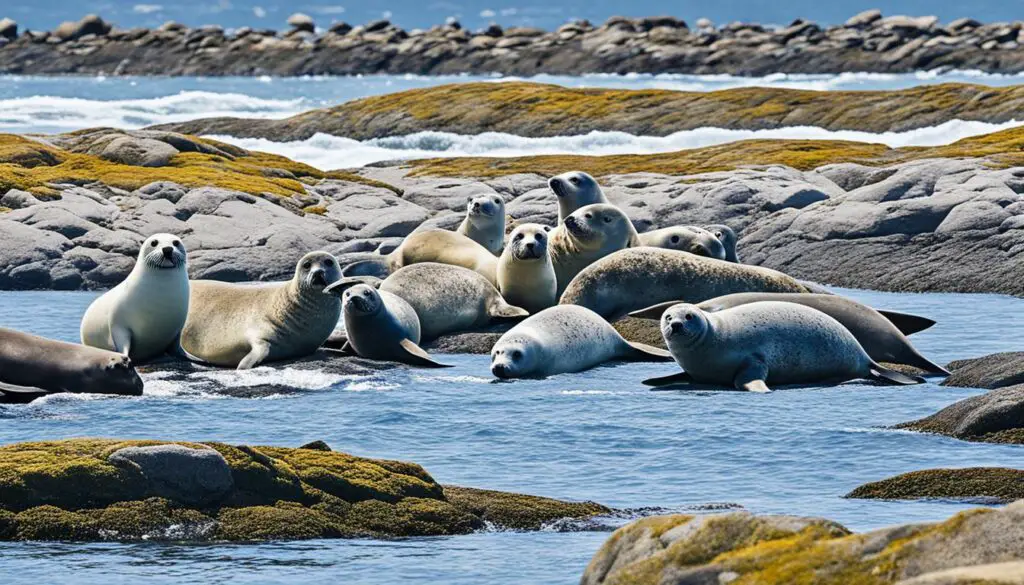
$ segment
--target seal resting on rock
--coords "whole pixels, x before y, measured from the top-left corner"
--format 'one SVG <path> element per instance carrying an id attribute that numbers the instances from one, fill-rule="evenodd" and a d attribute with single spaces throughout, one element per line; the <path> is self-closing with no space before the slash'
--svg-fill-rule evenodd
<path id="1" fill-rule="evenodd" d="M 838 321 L 851 332 L 870 357 L 876 361 L 909 365 L 928 372 L 949 375 L 949 371 L 921 355 L 902 332 L 884 315 L 868 306 L 848 298 L 836 295 L 789 293 L 764 293 L 754 292 L 731 294 L 704 301 L 697 305 L 702 311 L 713 312 L 757 302 L 768 301 L 790 302 L 817 309 Z M 631 317 L 659 319 L 667 309 L 684 301 L 670 301 L 630 313 Z M 911 315 L 899 314 L 905 317 L 904 321 L 922 318 Z"/>
<path id="2" fill-rule="evenodd" d="M 346 277 L 369 276 L 384 278 L 403 267 L 426 262 L 445 264 L 462 267 L 478 273 L 494 286 L 497 286 L 496 274 L 498 260 L 496 256 L 478 243 L 462 234 L 445 230 L 432 229 L 413 233 L 406 237 L 400 246 L 388 255 L 378 259 L 361 260 L 345 266 L 341 273 Z"/>
<path id="3" fill-rule="evenodd" d="M 557 282 L 548 247 L 550 227 L 534 223 L 527 223 L 519 226 L 510 234 L 509 241 L 499 260 L 497 272 L 498 289 L 507 302 L 523 308 L 532 314 L 557 304 Z"/>
<path id="4" fill-rule="evenodd" d="M 643 381 L 646 385 L 659 386 L 690 382 L 726 386 L 753 392 L 770 392 L 769 386 L 799 384 L 839 383 L 862 377 L 889 384 L 907 385 L 921 383 L 922 379 L 908 376 L 882 366 L 872 360 L 850 332 L 840 323 L 819 310 L 795 303 L 772 301 L 762 301 L 709 313 L 695 305 L 683 303 L 672 306 L 662 316 L 660 326 L 667 345 L 683 373 Z"/>
<path id="5" fill-rule="evenodd" d="M 729 262 L 739 263 L 737 252 L 737 247 L 738 237 L 734 230 L 728 226 L 723 224 L 713 224 L 702 227 L 715 236 L 723 245 L 725 252 L 725 260 Z"/>
<path id="6" fill-rule="evenodd" d="M 722 242 L 713 234 L 707 230 L 696 226 L 673 226 L 639 234 L 639 240 L 642 246 L 647 246 L 678 250 L 701 256 L 722 260 L 726 260 L 726 251 Z"/>
<path id="7" fill-rule="evenodd" d="M 471 197 L 467 204 L 466 217 L 457 229 L 456 232 L 473 240 L 495 255 L 500 255 L 504 244 L 505 228 L 505 201 L 498 195 Z"/>
<path id="8" fill-rule="evenodd" d="M 572 171 L 549 178 L 548 185 L 551 191 L 556 195 L 559 209 L 558 222 L 561 226 L 565 219 L 577 210 L 588 205 L 609 202 L 598 182 L 590 175 L 581 171 Z"/>
<path id="9" fill-rule="evenodd" d="M 562 305 L 549 308 L 526 319 L 501 336 L 491 351 L 491 371 L 497 378 L 537 378 L 563 373 L 581 372 L 612 360 L 647 361 L 669 361 L 672 355 L 663 350 L 642 344 L 628 342 L 609 324 L 597 314 L 582 307 Z"/>
<path id="10" fill-rule="evenodd" d="M 557 295 L 561 296 L 563 292 L 577 274 L 595 262 L 619 250 L 626 248 L 640 246 L 639 236 L 631 222 L 624 212 L 611 204 L 595 204 L 583 207 L 573 213 L 551 232 L 549 249 L 555 271 L 558 288 Z"/>
<path id="11" fill-rule="evenodd" d="M 794 279 L 780 272 L 765 268 L 731 263 L 673 250 L 650 247 L 642 247 L 617 251 L 601 259 L 580 272 L 568 286 L 560 298 L 560 303 L 584 306 L 613 321 L 633 311 L 658 303 L 682 298 L 688 302 L 695 303 L 737 292 L 778 292 L 807 293 L 807 288 Z"/>
<path id="12" fill-rule="evenodd" d="M 0 328 L 0 401 L 24 402 L 48 393 L 76 393 L 130 395 L 142 395 L 143 384 L 129 357 L 115 352 L 88 346 L 53 340 L 10 329 Z"/>
<path id="13" fill-rule="evenodd" d="M 206 280 L 192 281 L 190 308 L 181 339 L 184 349 L 197 358 L 211 364 L 243 370 L 255 367 L 264 362 L 303 357 L 316 351 L 333 332 L 341 313 L 340 299 L 323 293 L 326 287 L 340 278 L 340 271 L 334 256 L 325 252 L 313 252 L 306 255 L 297 263 L 294 276 L 290 281 L 252 285 L 235 284 Z"/>
<path id="14" fill-rule="evenodd" d="M 179 338 L 189 310 L 189 283 L 187 271 L 187 255 L 181 239 L 173 235 L 161 233 L 148 237 L 142 245 L 134 267 L 125 280 L 95 300 L 88 308 L 82 320 L 80 333 L 83 344 L 124 354 L 136 362 L 142 362 L 169 352 L 182 355 Z"/>

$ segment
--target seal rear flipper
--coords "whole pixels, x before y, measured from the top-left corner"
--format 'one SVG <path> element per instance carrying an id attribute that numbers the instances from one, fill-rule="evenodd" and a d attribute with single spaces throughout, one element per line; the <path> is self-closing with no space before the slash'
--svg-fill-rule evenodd
<path id="1" fill-rule="evenodd" d="M 950 376 L 951 372 L 942 366 L 931 361 L 911 347 L 907 347 L 906 355 L 901 358 L 898 363 L 902 363 L 923 370 L 928 373 L 946 376 Z"/>
<path id="2" fill-rule="evenodd" d="M 489 309 L 490 317 L 495 320 L 500 321 L 509 320 L 518 321 L 530 316 L 530 313 L 525 309 L 505 303 L 496 303 Z"/>
<path id="3" fill-rule="evenodd" d="M 387 256 L 381 256 L 380 258 L 376 258 L 357 261 L 344 266 L 341 271 L 342 276 L 346 277 L 369 276 L 373 276 L 381 279 L 386 278 L 390 273 Z"/>
<path id="4" fill-rule="evenodd" d="M 379 288 L 383 280 L 375 276 L 344 276 L 344 277 L 332 283 L 323 289 L 323 293 L 326 294 L 341 297 L 345 291 L 355 285 L 364 284 L 375 288 Z"/>
<path id="5" fill-rule="evenodd" d="M 37 387 L 21 386 L 0 382 L 0 403 L 17 404 L 23 404 L 28 403 L 51 393 Z"/>
<path id="6" fill-rule="evenodd" d="M 871 378 L 880 382 L 893 385 L 914 385 L 924 383 L 924 379 L 917 376 L 910 376 L 874 363 L 870 367 Z"/>
<path id="7" fill-rule="evenodd" d="M 348 345 L 348 340 L 347 333 L 339 331 L 334 331 L 321 345 L 321 347 L 341 351 L 345 349 L 346 345 Z"/>
<path id="8" fill-rule="evenodd" d="M 401 341 L 399 345 L 404 352 L 400 360 L 404 363 L 426 367 L 434 367 L 439 368 L 454 367 L 450 365 L 440 363 L 431 358 L 429 354 L 410 339 L 406 338 Z"/>
<path id="9" fill-rule="evenodd" d="M 930 328 L 936 324 L 934 320 L 916 315 L 886 310 L 876 310 L 899 329 L 903 334 L 908 336 Z"/>
<path id="10" fill-rule="evenodd" d="M 686 372 L 678 372 L 678 373 L 666 376 L 660 377 L 649 378 L 642 381 L 642 384 L 658 388 L 666 387 L 683 384 L 690 384 L 694 383 L 692 376 Z"/>
<path id="11" fill-rule="evenodd" d="M 672 354 L 668 351 L 649 345 L 637 342 L 625 341 L 630 350 L 623 358 L 634 361 L 655 361 L 660 362 L 673 361 Z"/>
<path id="12" fill-rule="evenodd" d="M 669 301 L 657 304 L 635 311 L 628 313 L 628 316 L 636 318 L 660 320 L 665 310 L 676 304 L 686 302 L 681 300 L 676 301 Z"/>
<path id="13" fill-rule="evenodd" d="M 764 393 L 771 392 L 771 389 L 767 387 L 766 382 L 768 375 L 768 367 L 761 359 L 748 358 L 741 367 L 734 377 L 734 385 L 737 389 L 751 392 Z"/>

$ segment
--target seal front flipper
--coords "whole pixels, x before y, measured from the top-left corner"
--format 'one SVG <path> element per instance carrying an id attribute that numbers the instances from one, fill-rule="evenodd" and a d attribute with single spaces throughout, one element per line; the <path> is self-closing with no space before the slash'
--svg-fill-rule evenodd
<path id="1" fill-rule="evenodd" d="M 917 376 L 910 376 L 874 363 L 870 367 L 871 378 L 882 383 L 897 385 L 914 385 L 924 383 L 924 379 Z"/>
<path id="2" fill-rule="evenodd" d="M 643 380 L 642 384 L 656 388 L 660 388 L 684 384 L 691 384 L 695 382 L 691 375 L 686 372 L 680 372 L 678 373 L 661 377 L 656 377 Z"/>
<path id="3" fill-rule="evenodd" d="M 245 370 L 253 368 L 257 366 L 264 361 L 269 354 L 270 350 L 270 345 L 264 340 L 257 340 L 252 342 L 250 351 L 240 362 L 237 367 L 237 370 Z"/>
<path id="4" fill-rule="evenodd" d="M 928 318 L 906 313 L 876 309 L 877 311 L 899 329 L 903 334 L 908 336 L 930 328 L 936 324 L 936 321 Z"/>
<path id="5" fill-rule="evenodd" d="M 431 358 L 428 353 L 418 346 L 418 345 L 407 338 L 398 343 L 403 353 L 400 361 L 413 365 L 417 365 L 425 367 L 440 367 L 438 368 L 453 367 L 451 365 L 439 363 Z"/>
<path id="6" fill-rule="evenodd" d="M 665 310 L 676 304 L 682 303 L 686 301 L 678 300 L 680 301 L 669 301 L 650 306 L 636 311 L 630 312 L 628 316 L 636 318 L 660 320 Z"/>
<path id="7" fill-rule="evenodd" d="M 668 351 L 649 345 L 637 342 L 625 341 L 630 350 L 624 358 L 635 361 L 655 361 L 660 362 L 669 361 L 673 361 L 672 354 Z"/>
<path id="8" fill-rule="evenodd" d="M 752 392 L 765 393 L 771 392 L 765 382 L 768 376 L 768 369 L 766 364 L 759 359 L 750 358 L 746 360 L 734 377 L 734 386 L 738 389 Z"/>
<path id="9" fill-rule="evenodd" d="M 110 333 L 113 346 L 115 351 L 122 354 L 122 355 L 129 356 L 131 347 L 131 332 L 124 327 L 116 326 L 111 326 Z"/>

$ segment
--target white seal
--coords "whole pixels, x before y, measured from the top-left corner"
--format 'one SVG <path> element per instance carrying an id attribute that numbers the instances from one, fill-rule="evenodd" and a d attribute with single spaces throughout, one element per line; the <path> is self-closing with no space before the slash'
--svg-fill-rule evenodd
<path id="1" fill-rule="evenodd" d="M 467 204 L 466 217 L 456 231 L 476 242 L 495 255 L 500 255 L 504 244 L 505 230 L 505 203 L 499 194 L 480 196 L 470 198 Z"/>
<path id="2" fill-rule="evenodd" d="M 562 224 L 566 218 L 582 207 L 589 205 L 609 202 L 598 182 L 590 175 L 581 171 L 572 171 L 550 178 L 548 184 L 551 191 L 556 195 L 559 209 L 558 223 Z"/>
<path id="3" fill-rule="evenodd" d="M 510 304 L 524 308 L 532 314 L 557 304 L 557 282 L 548 247 L 550 227 L 534 223 L 527 223 L 519 226 L 510 234 L 509 241 L 499 260 L 497 272 L 498 288 L 502 295 Z"/>

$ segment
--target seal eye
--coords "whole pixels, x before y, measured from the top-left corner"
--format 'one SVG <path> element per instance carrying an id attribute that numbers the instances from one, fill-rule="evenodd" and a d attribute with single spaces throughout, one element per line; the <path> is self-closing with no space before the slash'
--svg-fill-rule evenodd
<path id="1" fill-rule="evenodd" d="M 590 219 L 594 216 L 590 213 L 586 213 L 585 216 L 586 219 Z"/>
<path id="2" fill-rule="evenodd" d="M 714 232 L 714 234 L 717 238 L 721 238 L 723 235 L 724 234 L 720 231 L 718 231 Z"/>
<path id="3" fill-rule="evenodd" d="M 674 244 L 678 243 L 680 239 L 678 235 L 673 235 L 670 239 L 670 241 Z"/>
<path id="4" fill-rule="evenodd" d="M 151 247 L 156 247 L 158 243 L 155 239 L 151 241 L 150 244 Z"/>
<path id="5" fill-rule="evenodd" d="M 571 183 L 578 186 L 580 182 L 579 178 L 574 176 L 569 178 L 570 183 Z"/>
<path id="6" fill-rule="evenodd" d="M 307 261 L 303 263 L 303 268 L 304 270 L 308 270 L 310 269 L 312 265 L 310 261 Z"/>
<path id="7" fill-rule="evenodd" d="M 522 233 L 520 233 L 516 235 L 514 239 L 517 241 L 521 240 L 524 238 L 524 234 Z"/>
<path id="8" fill-rule="evenodd" d="M 518 360 L 522 358 L 522 352 L 519 350 L 515 350 L 510 353 L 512 360 Z"/>
<path id="9" fill-rule="evenodd" d="M 604 222 L 607 223 L 611 223 L 613 217 L 607 216 L 604 217 Z"/>
<path id="10" fill-rule="evenodd" d="M 494 203 L 499 205 L 501 204 L 501 200 L 499 198 L 495 198 L 494 201 Z"/>
<path id="11" fill-rule="evenodd" d="M 542 233 L 539 233 L 535 234 L 535 240 L 539 242 L 543 241 L 544 239 L 544 234 Z"/>
<path id="12" fill-rule="evenodd" d="M 694 317 L 693 314 L 689 313 L 688 312 L 685 316 L 685 320 L 690 321 L 692 321 Z"/>
<path id="13" fill-rule="evenodd" d="M 334 261 L 330 259 L 328 259 L 325 261 L 325 265 L 328 267 L 333 267 L 334 263 Z"/>
<path id="14" fill-rule="evenodd" d="M 370 291 L 367 290 L 363 292 L 363 296 L 369 298 L 371 297 L 371 295 Z"/>

